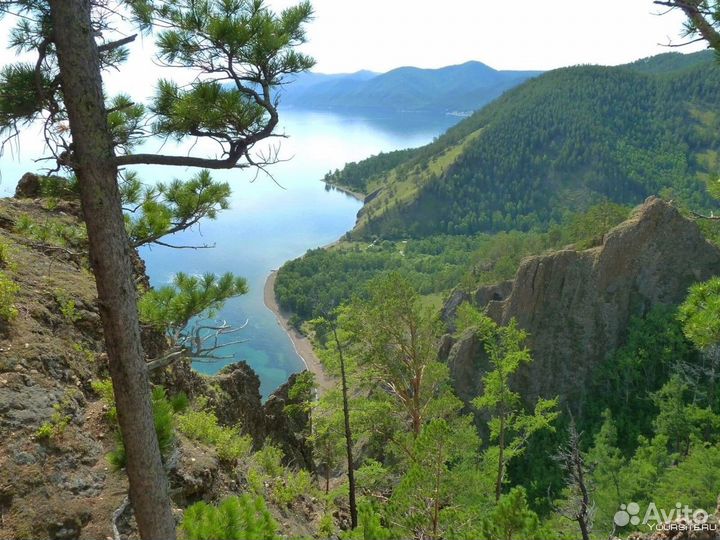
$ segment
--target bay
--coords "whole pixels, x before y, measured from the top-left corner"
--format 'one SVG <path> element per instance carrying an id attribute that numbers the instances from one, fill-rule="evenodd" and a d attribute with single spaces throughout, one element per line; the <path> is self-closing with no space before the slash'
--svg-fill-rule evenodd
<path id="1" fill-rule="evenodd" d="M 194 369 L 210 375 L 230 363 L 243 359 L 255 370 L 261 380 L 261 393 L 266 396 L 304 366 L 289 338 L 278 324 L 273 313 L 265 307 L 263 299 L 264 282 L 272 270 L 312 249 L 334 242 L 353 226 L 362 202 L 337 190 L 328 190 L 320 180 L 327 171 L 342 167 L 347 162 L 360 160 L 382 151 L 416 147 L 429 142 L 459 120 L 453 116 L 412 113 L 368 116 L 291 109 L 282 112 L 278 132 L 288 136 L 272 140 L 283 161 L 270 166 L 271 177 L 246 170 L 212 171 L 213 178 L 230 183 L 233 190 L 230 209 L 220 212 L 216 221 L 206 220 L 199 226 L 167 239 L 173 245 L 214 245 L 212 249 L 173 249 L 156 246 L 141 250 L 152 285 L 159 286 L 169 283 L 177 271 L 192 274 L 232 272 L 248 279 L 249 293 L 228 301 L 216 318 L 234 326 L 246 325 L 242 330 L 223 339 L 245 341 L 217 352 L 232 357 L 211 362 L 194 362 Z M 1 160 L 2 191 L 8 195 L 23 172 L 39 170 L 39 165 L 28 158 L 38 156 L 37 139 L 26 141 L 15 158 L 7 153 Z M 187 178 L 195 170 L 153 166 L 136 167 L 144 182 L 168 181 L 174 178 Z M 147 143 L 143 151 L 177 152 L 183 148 Z"/>

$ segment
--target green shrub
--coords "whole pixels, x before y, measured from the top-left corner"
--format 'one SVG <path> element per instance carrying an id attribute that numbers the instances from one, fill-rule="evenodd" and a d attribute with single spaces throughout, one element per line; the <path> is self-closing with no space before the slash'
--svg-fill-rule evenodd
<path id="1" fill-rule="evenodd" d="M 361 502 L 359 506 L 359 521 L 358 526 L 355 530 L 346 531 L 339 536 L 343 540 L 390 540 L 394 538 L 390 530 L 386 528 L 382 525 L 380 516 L 368 502 Z"/>
<path id="2" fill-rule="evenodd" d="M 190 401 L 187 395 L 183 392 L 179 392 L 170 398 L 170 402 L 175 413 L 181 413 L 187 410 L 190 404 Z"/>
<path id="3" fill-rule="evenodd" d="M 81 318 L 76 309 L 76 302 L 70 297 L 68 292 L 63 289 L 57 289 L 54 293 L 57 304 L 63 317 L 68 323 L 72 324 L 76 322 Z"/>
<path id="4" fill-rule="evenodd" d="M 43 423 L 38 429 L 35 434 L 36 438 L 41 439 L 47 439 L 61 437 L 72 419 L 72 415 L 68 414 L 72 409 L 74 399 L 77 392 L 70 390 L 64 396 L 62 401 L 53 405 L 54 411 L 49 420 Z"/>
<path id="5" fill-rule="evenodd" d="M 87 234 L 84 225 L 69 225 L 56 220 L 47 219 L 42 223 L 37 222 L 28 215 L 24 214 L 20 216 L 15 225 L 15 232 L 24 236 L 31 240 L 43 244 L 57 245 L 62 247 L 71 246 L 76 246 L 84 244 L 87 239 Z"/>
<path id="6" fill-rule="evenodd" d="M 278 479 L 287 473 L 282 463 L 283 453 L 279 448 L 266 444 L 263 448 L 252 455 L 246 474 L 248 483 L 253 492 L 259 494 L 264 494 L 267 486 L 273 486 Z"/>
<path id="7" fill-rule="evenodd" d="M 79 185 L 77 180 L 74 176 L 70 178 L 66 178 L 57 176 L 39 176 L 40 186 L 40 193 L 43 198 L 54 199 L 75 199 L 79 198 Z"/>
<path id="8" fill-rule="evenodd" d="M 268 510 L 264 501 L 261 497 L 254 497 L 246 494 L 239 497 L 232 497 L 225 499 L 218 507 L 199 502 L 187 508 L 181 526 L 188 540 L 276 540 L 278 526 Z"/>
<path id="9" fill-rule="evenodd" d="M 279 448 L 266 444 L 262 449 L 253 455 L 253 463 L 254 467 L 267 476 L 273 478 L 282 476 L 284 472 L 284 468 L 282 464 L 283 452 Z"/>
<path id="10" fill-rule="evenodd" d="M 39 439 L 47 439 L 51 438 L 54 432 L 53 425 L 49 421 L 43 423 L 38 429 L 34 435 Z"/>
<path id="11" fill-rule="evenodd" d="M 85 345 L 81 342 L 75 342 L 72 346 L 75 351 L 84 356 L 86 361 L 91 362 L 95 360 L 95 353 Z"/>
<path id="12" fill-rule="evenodd" d="M 251 452 L 252 442 L 250 437 L 242 434 L 237 427 L 227 427 L 219 425 L 217 417 L 212 412 L 202 411 L 190 411 L 178 417 L 178 429 L 190 438 L 215 447 L 219 458 L 224 461 L 233 462 L 248 456 Z"/>
<path id="13" fill-rule="evenodd" d="M 274 501 L 280 505 L 289 505 L 303 495 L 312 493 L 314 487 L 312 481 L 311 474 L 306 470 L 302 469 L 295 472 L 288 472 L 281 478 L 276 481 L 272 490 L 272 496 Z"/>
<path id="14" fill-rule="evenodd" d="M 113 425 L 117 419 L 117 411 L 115 403 L 113 387 L 111 379 L 107 379 L 91 381 L 91 387 L 101 398 L 107 407 L 106 417 Z"/>
<path id="15" fill-rule="evenodd" d="M 17 317 L 18 313 L 17 307 L 15 305 L 16 296 L 20 289 L 19 285 L 12 280 L 6 273 L 0 271 L 0 319 L 7 321 L 10 321 Z"/>
<path id="16" fill-rule="evenodd" d="M 174 428 L 174 418 L 172 405 L 168 399 L 164 388 L 158 386 L 152 389 L 152 403 L 154 423 L 161 452 L 165 457 L 172 447 L 175 439 Z M 118 430 L 118 440 L 116 448 L 108 455 L 108 459 L 111 465 L 116 469 L 124 468 L 126 464 L 126 455 L 124 445 Z"/>
<path id="17" fill-rule="evenodd" d="M 10 261 L 10 253 L 11 249 L 8 244 L 4 243 L 5 242 L 0 242 L 0 268 L 5 268 L 9 265 Z"/>

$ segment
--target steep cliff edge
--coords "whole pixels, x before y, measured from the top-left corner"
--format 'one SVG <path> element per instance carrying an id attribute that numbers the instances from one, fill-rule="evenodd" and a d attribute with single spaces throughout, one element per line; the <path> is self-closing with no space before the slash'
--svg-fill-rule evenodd
<path id="1" fill-rule="evenodd" d="M 7 324 L 0 319 L 0 538 L 113 538 L 113 513 L 123 506 L 128 487 L 124 470 L 114 471 L 105 457 L 116 445 L 114 427 L 106 419 L 108 407 L 91 383 L 108 377 L 93 277 L 88 267 L 78 204 L 71 201 L 46 201 L 23 199 L 0 199 L 0 248 L 6 251 L 7 262 L 0 256 L 0 271 L 19 287 L 12 302 L 18 314 Z M 172 395 L 182 391 L 192 397 L 205 397 L 222 425 L 239 426 L 252 437 L 257 448 L 267 439 L 281 447 L 290 460 L 306 466 L 298 457 L 309 455 L 301 437 L 283 431 L 292 423 L 284 415 L 282 404 L 289 402 L 285 386 L 264 407 L 261 401 L 258 376 L 243 361 L 227 367 L 216 377 L 205 377 L 191 370 L 187 361 L 152 377 Z M 178 433 L 172 450 L 166 459 L 174 504 L 179 508 L 199 500 L 213 501 L 246 490 L 238 473 L 218 459 L 215 451 Z M 297 535 L 309 534 L 313 508 L 304 503 L 299 509 L 270 507 L 284 530 Z M 146 351 L 160 352 L 165 338 L 147 329 L 144 336 Z M 122 538 L 135 538 L 129 513 L 126 509 L 118 521 Z M 142 261 L 136 261 L 139 274 L 143 271 Z M 301 432 L 306 426 L 295 426 Z"/>
<path id="2" fill-rule="evenodd" d="M 518 375 L 517 384 L 529 399 L 561 395 L 577 408 L 589 376 L 605 357 L 622 343 L 625 330 L 632 316 L 645 314 L 656 304 L 676 305 L 684 299 L 691 284 L 720 273 L 720 251 L 704 238 L 695 223 L 684 218 L 673 206 L 652 196 L 635 210 L 630 218 L 606 234 L 601 245 L 582 251 L 569 249 L 526 259 L 521 265 L 513 282 L 491 287 L 484 287 L 472 294 L 455 293 L 446 305 L 444 315 L 451 322 L 455 310 L 462 301 L 467 300 L 482 308 L 498 323 L 505 324 L 513 317 L 530 335 L 528 343 L 535 361 Z M 458 392 L 464 400 L 479 394 L 484 361 L 482 347 L 471 333 L 445 344 L 445 357 L 451 369 Z"/>

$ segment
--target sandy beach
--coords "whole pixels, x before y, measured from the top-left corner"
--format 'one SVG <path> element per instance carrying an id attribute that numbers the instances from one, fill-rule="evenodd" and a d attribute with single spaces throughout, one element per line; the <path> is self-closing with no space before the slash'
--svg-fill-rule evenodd
<path id="1" fill-rule="evenodd" d="M 295 351 L 305 364 L 306 369 L 314 374 L 317 382 L 318 394 L 321 394 L 335 386 L 335 379 L 325 372 L 319 359 L 316 355 L 309 339 L 290 326 L 288 314 L 283 312 L 277 302 L 274 292 L 274 287 L 276 276 L 276 271 L 272 271 L 265 282 L 264 291 L 264 302 L 267 308 L 271 310 L 275 315 L 278 323 L 288 335 L 292 341 Z"/>

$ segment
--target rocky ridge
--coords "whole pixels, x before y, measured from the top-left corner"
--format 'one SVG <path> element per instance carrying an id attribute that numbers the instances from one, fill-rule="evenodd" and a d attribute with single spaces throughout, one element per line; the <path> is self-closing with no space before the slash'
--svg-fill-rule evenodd
<path id="1" fill-rule="evenodd" d="M 634 210 L 630 218 L 607 233 L 598 246 L 585 250 L 567 249 L 526 259 L 521 265 L 513 281 L 479 289 L 471 294 L 456 291 L 445 305 L 443 316 L 451 324 L 456 309 L 464 300 L 486 309 L 489 316 L 502 325 L 514 318 L 530 334 L 527 344 L 533 353 L 534 362 L 518 374 L 517 385 L 529 399 L 562 395 L 575 408 L 580 406 L 583 388 L 594 368 L 622 343 L 631 317 L 644 315 L 657 304 L 677 305 L 686 297 L 689 286 L 720 273 L 720 251 L 706 240 L 695 223 L 685 218 L 672 205 L 652 196 Z M 481 345 L 471 331 L 456 339 L 446 337 L 441 355 L 448 363 L 459 395 L 466 401 L 479 394 L 486 361 Z"/>

